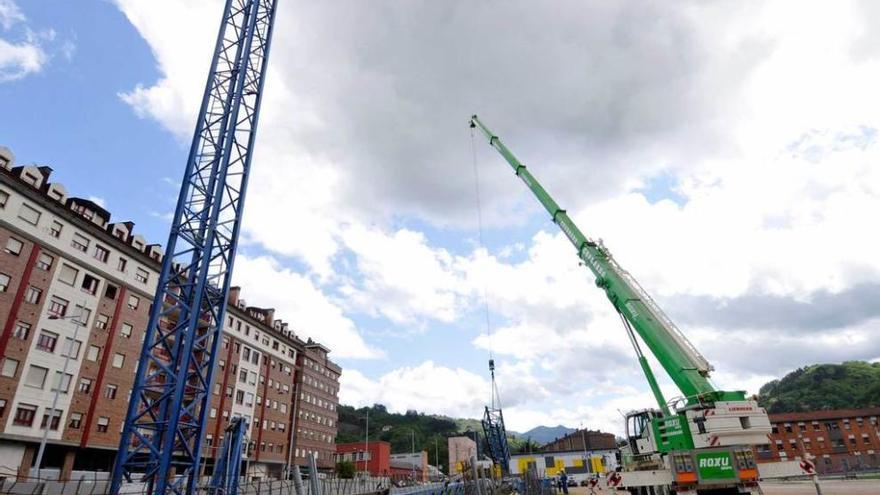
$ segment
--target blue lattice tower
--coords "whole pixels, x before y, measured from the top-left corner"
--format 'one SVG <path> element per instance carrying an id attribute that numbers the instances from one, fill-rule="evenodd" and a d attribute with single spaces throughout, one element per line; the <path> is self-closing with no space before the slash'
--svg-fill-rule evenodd
<path id="1" fill-rule="evenodd" d="M 227 0 L 169 237 L 142 350 L 111 482 L 111 493 L 118 493 L 123 480 L 145 480 L 151 494 L 193 494 L 198 481 L 202 443 L 214 376 L 215 358 L 219 347 L 248 180 L 277 0 Z"/>
<path id="2" fill-rule="evenodd" d="M 241 460 L 245 443 L 245 438 L 248 428 L 247 420 L 242 417 L 236 417 L 231 420 L 229 425 L 225 430 L 225 435 L 216 459 L 213 473 L 208 490 L 208 495 L 237 495 L 241 468 Z"/>
<path id="3" fill-rule="evenodd" d="M 484 416 L 481 422 L 488 443 L 490 456 L 495 464 L 500 465 L 503 473 L 507 473 L 509 470 L 510 455 L 501 405 L 494 373 L 494 359 L 490 359 L 489 364 L 492 386 L 492 406 L 485 408 Z"/>

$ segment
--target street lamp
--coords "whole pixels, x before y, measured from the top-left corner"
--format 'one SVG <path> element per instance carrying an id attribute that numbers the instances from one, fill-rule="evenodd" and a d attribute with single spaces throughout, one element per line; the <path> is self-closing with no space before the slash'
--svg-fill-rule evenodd
<path id="1" fill-rule="evenodd" d="M 411 476 L 415 482 L 415 479 L 415 433 L 414 429 L 407 427 L 399 427 L 400 429 L 404 429 L 410 431 L 411 435 L 411 456 L 412 460 L 411 465 Z"/>
<path id="2" fill-rule="evenodd" d="M 586 447 L 585 436 L 585 432 L 583 428 L 583 422 L 581 422 L 580 425 L 582 441 L 583 452 L 584 460 L 584 466 L 585 470 L 589 473 L 590 471 L 591 470 L 587 468 L 587 458 L 588 456 Z"/>
<path id="3" fill-rule="evenodd" d="M 56 387 L 47 423 L 44 429 L 41 441 L 35 462 L 37 473 L 37 478 L 40 479 L 42 462 L 43 457 L 47 443 L 49 430 L 56 413 L 57 404 L 61 391 L 64 380 L 67 375 L 67 371 L 73 348 L 77 341 L 78 332 L 80 327 L 86 326 L 86 322 L 78 320 L 88 311 L 84 305 L 79 307 L 79 311 L 76 315 L 62 316 L 55 314 L 49 314 L 48 320 L 69 320 L 73 322 L 74 326 L 74 331 L 70 346 L 66 351 L 65 359 L 58 385 Z M 70 383 L 67 384 L 69 389 Z"/>

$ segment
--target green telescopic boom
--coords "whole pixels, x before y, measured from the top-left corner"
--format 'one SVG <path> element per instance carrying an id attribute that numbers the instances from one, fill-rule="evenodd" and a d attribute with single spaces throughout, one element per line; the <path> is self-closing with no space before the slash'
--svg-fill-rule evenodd
<path id="1" fill-rule="evenodd" d="M 596 277 L 596 285 L 605 290 L 607 296 L 616 309 L 642 339 L 690 404 L 744 399 L 744 391 L 726 392 L 716 390 L 708 378 L 713 368 L 631 275 L 618 265 L 610 253 L 601 243 L 588 239 L 529 171 L 501 141 L 474 115 L 471 119 L 471 127 L 479 129 L 488 139 L 491 146 L 497 150 L 550 214 L 552 219 L 576 248 L 579 256 Z M 664 412 L 668 409 L 644 357 L 640 355 L 640 363 L 645 371 L 654 394 Z"/>

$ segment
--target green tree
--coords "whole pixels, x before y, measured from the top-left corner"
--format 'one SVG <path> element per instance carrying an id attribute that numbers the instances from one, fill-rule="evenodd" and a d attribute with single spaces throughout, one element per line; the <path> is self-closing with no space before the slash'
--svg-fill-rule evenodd
<path id="1" fill-rule="evenodd" d="M 771 413 L 798 412 L 829 409 L 862 408 L 880 406 L 880 363 L 871 363 L 860 361 L 851 361 L 840 364 L 817 364 L 798 369 L 777 380 L 770 381 L 760 389 L 759 404 Z"/>
<path id="2" fill-rule="evenodd" d="M 345 479 L 352 479 L 355 474 L 355 466 L 353 462 L 348 460 L 344 460 L 336 463 L 336 474 L 338 478 Z"/>

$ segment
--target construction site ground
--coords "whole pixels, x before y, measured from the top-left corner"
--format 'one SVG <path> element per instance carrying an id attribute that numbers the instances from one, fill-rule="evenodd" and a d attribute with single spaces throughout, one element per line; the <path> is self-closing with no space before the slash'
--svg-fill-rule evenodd
<path id="1" fill-rule="evenodd" d="M 880 479 L 876 480 L 830 480 L 820 482 L 822 495 L 880 495 Z M 765 495 L 816 495 L 816 490 L 812 482 L 765 482 L 761 484 Z M 569 489 L 571 495 L 589 495 L 589 490 L 584 487 L 573 487 Z M 616 492 L 606 489 L 596 490 L 597 494 L 610 494 Z M 615 493 L 624 494 L 629 492 L 621 490 Z"/>

